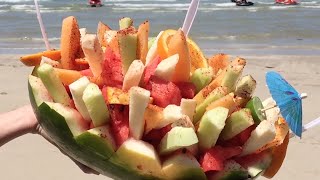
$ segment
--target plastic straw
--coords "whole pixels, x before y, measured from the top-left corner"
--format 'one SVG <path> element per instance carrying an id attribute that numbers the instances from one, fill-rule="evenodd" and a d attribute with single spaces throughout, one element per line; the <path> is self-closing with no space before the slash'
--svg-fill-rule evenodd
<path id="1" fill-rule="evenodd" d="M 46 49 L 49 50 L 51 49 L 50 46 L 46 33 L 45 28 L 43 24 L 42 18 L 40 12 L 39 6 L 37 0 L 34 0 L 36 10 L 38 22 L 39 22 L 40 27 L 44 42 L 45 42 Z"/>
<path id="2" fill-rule="evenodd" d="M 191 2 L 187 13 L 184 21 L 182 29 L 186 36 L 188 36 L 188 34 L 190 30 L 192 25 L 197 12 L 200 0 L 192 0 L 192 2 Z"/>
<path id="3" fill-rule="evenodd" d="M 318 118 L 310 122 L 303 126 L 303 128 L 302 132 L 304 132 L 311 128 L 312 128 L 320 124 L 320 117 L 318 117 Z M 294 137 L 295 135 L 292 133 L 290 133 L 290 138 Z"/>

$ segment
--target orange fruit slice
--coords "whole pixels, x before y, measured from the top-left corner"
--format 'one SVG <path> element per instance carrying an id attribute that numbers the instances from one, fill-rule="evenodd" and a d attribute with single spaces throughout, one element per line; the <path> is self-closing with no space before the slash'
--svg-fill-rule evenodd
<path id="1" fill-rule="evenodd" d="M 162 59 L 167 59 L 165 58 L 169 57 L 169 49 L 168 45 L 171 39 L 171 38 L 177 31 L 172 29 L 168 29 L 163 32 L 158 40 L 157 45 L 157 51 L 159 55 L 161 58 Z"/>
<path id="2" fill-rule="evenodd" d="M 189 53 L 191 64 L 191 73 L 193 73 L 196 69 L 200 68 L 204 68 L 208 67 L 208 65 L 207 60 L 200 48 L 194 41 L 189 38 L 187 38 L 187 42 Z"/>
<path id="3" fill-rule="evenodd" d="M 196 70 L 194 69 L 208 67 L 207 59 L 205 57 L 203 53 L 199 47 L 194 41 L 189 38 L 186 39 L 189 53 L 189 57 L 191 64 L 191 73 L 192 73 Z M 169 49 L 168 45 L 173 35 L 176 34 L 177 31 L 172 29 L 169 29 L 164 31 L 158 40 L 157 47 L 157 51 L 161 58 L 162 59 L 164 59 L 170 56 Z"/>
<path id="4" fill-rule="evenodd" d="M 286 155 L 288 143 L 289 143 L 289 134 L 288 132 L 282 144 L 278 146 L 273 147 L 272 150 L 272 161 L 270 166 L 266 170 L 263 175 L 263 176 L 267 178 L 271 178 L 278 172 L 281 167 Z"/>

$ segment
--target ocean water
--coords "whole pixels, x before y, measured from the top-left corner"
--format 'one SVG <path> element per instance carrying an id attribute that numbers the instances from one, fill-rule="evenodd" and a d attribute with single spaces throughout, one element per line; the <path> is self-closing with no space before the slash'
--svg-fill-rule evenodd
<path id="1" fill-rule="evenodd" d="M 198 13 L 190 33 L 190 37 L 196 41 L 203 50 L 208 55 L 220 52 L 238 55 L 246 54 L 259 55 L 320 55 L 320 0 L 303 0 L 299 5 L 293 6 L 285 6 L 275 5 L 272 0 L 252 0 L 256 5 L 249 7 L 238 7 L 233 3 L 228 0 L 201 0 Z M 181 27 L 189 4 L 191 0 L 103 0 L 104 6 L 99 8 L 94 8 L 88 7 L 85 0 L 39 0 L 41 12 L 44 23 L 51 46 L 55 48 L 59 48 L 61 24 L 63 18 L 72 15 L 77 17 L 80 27 L 85 27 L 92 33 L 96 32 L 97 22 L 101 21 L 107 24 L 114 29 L 118 29 L 118 19 L 125 16 L 133 17 L 136 26 L 145 20 L 150 20 L 151 30 L 151 36 L 156 36 L 159 31 L 170 28 L 176 29 Z M 37 19 L 33 0 L 0 0 L 0 53 L 31 53 L 40 51 L 45 49 Z"/>

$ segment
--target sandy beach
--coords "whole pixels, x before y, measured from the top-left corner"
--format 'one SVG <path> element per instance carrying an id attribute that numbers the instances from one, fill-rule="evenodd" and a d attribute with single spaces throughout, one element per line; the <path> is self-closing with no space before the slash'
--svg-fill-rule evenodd
<path id="1" fill-rule="evenodd" d="M 39 136 L 30 134 L 16 139 L 0 148 L 0 159 L 1 179 L 6 180 L 20 180 L 24 179 L 41 180 L 54 180 L 58 179 L 65 180 L 69 179 L 86 180 L 104 180 L 109 178 L 102 176 L 84 174 L 69 158 L 64 155 L 55 147 Z M 298 91 L 308 93 L 308 98 L 303 101 L 303 122 L 304 124 L 318 117 L 320 114 L 318 103 L 320 99 L 318 94 L 320 90 L 320 68 L 319 56 L 252 56 L 242 55 L 248 62 L 244 74 L 250 74 L 257 80 L 258 84 L 255 94 L 263 99 L 269 97 L 269 93 L 265 85 L 265 72 L 272 70 L 279 71 Z M 315 179 L 320 177 L 320 158 L 319 154 L 320 150 L 320 137 L 318 133 L 320 130 L 320 126 L 303 133 L 303 139 L 293 138 L 291 140 L 285 161 L 279 172 L 273 179 L 289 179 L 293 180 L 310 179 Z M 29 103 L 27 88 L 27 76 L 33 69 L 23 66 L 19 61 L 19 55 L 0 55 L 0 80 L 2 84 L 0 87 L 0 112 L 9 111 L 25 104 Z"/>

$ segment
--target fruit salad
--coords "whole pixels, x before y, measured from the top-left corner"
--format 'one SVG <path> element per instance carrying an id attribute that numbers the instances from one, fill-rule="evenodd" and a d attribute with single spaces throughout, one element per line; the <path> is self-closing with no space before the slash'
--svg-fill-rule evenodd
<path id="1" fill-rule="evenodd" d="M 184 34 L 181 29 L 176 30 L 170 29 L 161 31 L 156 37 L 149 37 L 150 28 L 148 20 L 135 27 L 131 18 L 123 18 L 119 20 L 119 29 L 112 29 L 100 21 L 96 33 L 90 33 L 84 28 L 79 29 L 77 19 L 71 16 L 64 19 L 62 25 L 60 50 L 52 50 L 24 56 L 20 59 L 26 66 L 34 66 L 33 73 L 29 75 L 28 84 L 30 99 L 39 122 L 56 144 L 69 155 L 91 168 L 103 174 L 116 179 L 209 179 L 213 180 L 254 178 L 260 175 L 271 178 L 277 173 L 284 159 L 288 143 L 288 126 L 276 110 L 263 111 L 264 106 L 260 99 L 253 95 L 257 83 L 252 76 L 242 74 L 247 60 L 238 57 L 234 59 L 225 54 L 219 54 L 206 58 L 196 43 Z"/>

